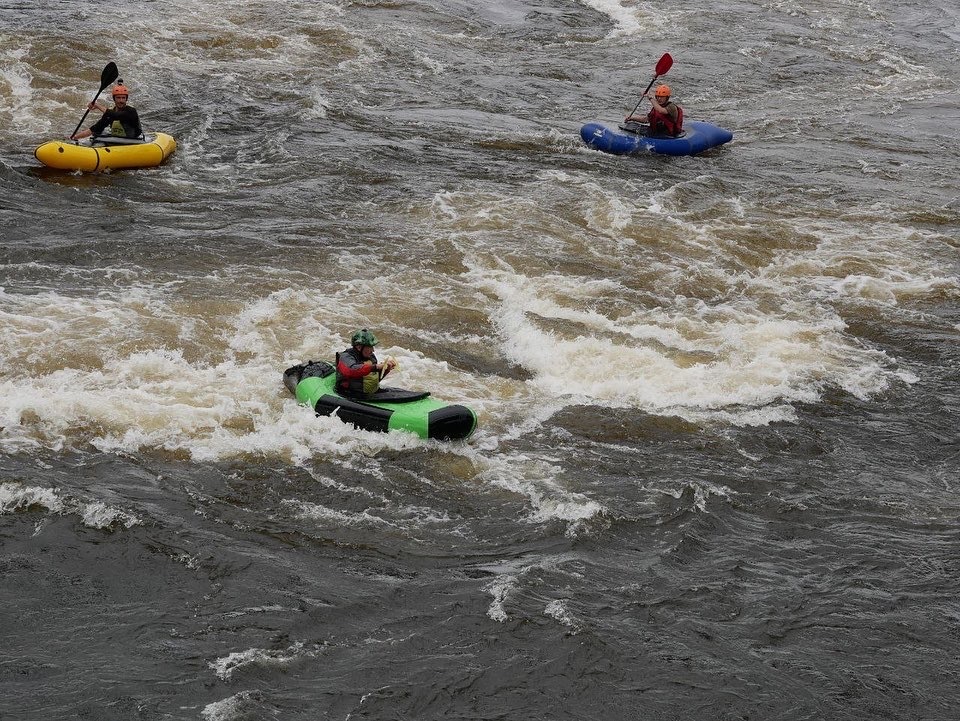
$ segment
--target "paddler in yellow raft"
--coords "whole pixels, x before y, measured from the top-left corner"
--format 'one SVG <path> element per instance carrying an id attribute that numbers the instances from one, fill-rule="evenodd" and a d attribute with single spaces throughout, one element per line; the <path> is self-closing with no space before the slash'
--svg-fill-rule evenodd
<path id="1" fill-rule="evenodd" d="M 94 172 L 111 169 L 153 167 L 161 164 L 176 149 L 176 143 L 172 136 L 162 133 L 144 134 L 137 110 L 128 104 L 129 90 L 118 77 L 119 73 L 116 64 L 111 62 L 103 69 L 100 88 L 72 133 L 65 140 L 45 142 L 35 150 L 34 156 L 46 166 L 63 170 Z M 113 108 L 99 104 L 96 99 L 115 80 L 117 84 L 112 88 Z M 102 117 L 87 129 L 81 130 L 84 121 L 92 109 L 103 113 Z M 78 142 L 90 137 L 90 145 Z"/>
<path id="2" fill-rule="evenodd" d="M 68 137 L 73 141 L 92 136 L 100 136 L 109 125 L 113 138 L 142 139 L 143 133 L 138 113 L 134 107 L 128 104 L 129 92 L 122 79 L 118 79 L 118 84 L 114 86 L 111 92 L 115 107 L 111 108 L 92 100 L 88 105 L 88 110 L 98 110 L 103 113 L 102 118 L 87 129 L 81 130 Z"/>

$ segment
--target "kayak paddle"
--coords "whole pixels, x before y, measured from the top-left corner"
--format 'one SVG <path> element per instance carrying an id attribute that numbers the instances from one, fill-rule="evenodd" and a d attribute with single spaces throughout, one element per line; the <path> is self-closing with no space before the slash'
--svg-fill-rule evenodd
<path id="1" fill-rule="evenodd" d="M 643 98 L 649 91 L 652 86 L 659 76 L 666 74 L 672 66 L 673 60 L 669 53 L 665 53 L 659 60 L 655 67 L 655 74 L 632 112 L 626 117 L 632 117 L 638 108 Z"/>
<path id="2" fill-rule="evenodd" d="M 91 102 L 95 103 L 99 96 L 107 86 L 117 79 L 119 73 L 117 65 L 111 61 L 104 68 L 101 75 L 101 86 Z M 79 131 L 82 124 L 90 111 L 89 106 L 81 119 L 76 128 L 70 136 L 71 138 Z"/>

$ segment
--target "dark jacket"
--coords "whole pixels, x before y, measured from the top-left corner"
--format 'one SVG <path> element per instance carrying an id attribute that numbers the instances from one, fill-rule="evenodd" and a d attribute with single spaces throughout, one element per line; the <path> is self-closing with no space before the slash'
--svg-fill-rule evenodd
<path id="1" fill-rule="evenodd" d="M 378 362 L 374 353 L 369 359 L 364 359 L 361 352 L 351 347 L 336 355 L 336 388 L 339 393 L 351 395 L 364 395 L 374 393 L 379 389 L 379 374 L 373 368 Z M 366 360 L 372 361 L 372 365 L 366 363 Z"/>
<path id="2" fill-rule="evenodd" d="M 128 105 L 121 110 L 115 107 L 106 110 L 100 120 L 93 124 L 90 128 L 94 136 L 101 135 L 106 128 L 116 121 L 122 125 L 124 132 L 126 138 L 138 138 L 143 134 L 138 114 L 135 108 Z"/>

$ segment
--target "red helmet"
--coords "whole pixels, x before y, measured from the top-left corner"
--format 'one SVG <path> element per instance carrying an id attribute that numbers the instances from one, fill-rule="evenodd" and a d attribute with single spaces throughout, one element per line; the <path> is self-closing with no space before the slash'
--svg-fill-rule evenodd
<path id="1" fill-rule="evenodd" d="M 129 92 L 126 86 L 119 84 L 112 89 L 112 95 L 114 98 L 121 95 L 127 97 L 129 96 Z"/>
<path id="2" fill-rule="evenodd" d="M 656 88 L 655 95 L 657 98 L 666 97 L 671 97 L 671 91 L 669 86 L 665 85 L 661 85 Z"/>

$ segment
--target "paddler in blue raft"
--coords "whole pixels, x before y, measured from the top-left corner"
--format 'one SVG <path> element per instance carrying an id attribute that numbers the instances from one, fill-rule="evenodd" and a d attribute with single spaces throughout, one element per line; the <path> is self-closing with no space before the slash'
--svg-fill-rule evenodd
<path id="1" fill-rule="evenodd" d="M 616 155 L 641 155 L 649 153 L 676 156 L 693 155 L 733 140 L 732 132 L 710 123 L 694 120 L 684 123 L 684 109 L 671 99 L 672 92 L 669 86 L 661 83 L 651 96 L 650 92 L 659 77 L 667 73 L 672 66 L 673 60 L 669 53 L 665 53 L 656 64 L 655 73 L 633 110 L 627 115 L 624 122 L 616 129 L 599 122 L 588 122 L 581 127 L 580 136 L 587 145 L 599 151 Z M 644 98 L 649 98 L 651 108 L 646 116 L 636 115 Z"/>
<path id="2" fill-rule="evenodd" d="M 681 106 L 671 100 L 671 90 L 669 86 L 662 84 L 656 88 L 654 95 L 645 92 L 642 97 L 646 97 L 650 100 L 651 108 L 646 116 L 629 115 L 625 120 L 625 130 L 630 130 L 634 132 L 642 132 L 649 137 L 660 137 L 671 138 L 680 136 L 683 131 L 683 110 Z"/>

